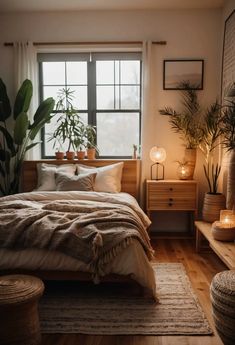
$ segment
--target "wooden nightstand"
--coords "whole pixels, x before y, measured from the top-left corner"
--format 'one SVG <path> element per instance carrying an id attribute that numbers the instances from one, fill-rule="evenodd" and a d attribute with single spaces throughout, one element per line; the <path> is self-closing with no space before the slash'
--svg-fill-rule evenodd
<path id="1" fill-rule="evenodd" d="M 151 216 L 151 211 L 189 211 L 195 218 L 197 217 L 198 197 L 198 189 L 197 182 L 193 180 L 146 180 L 146 210 L 149 217 Z M 193 219 L 191 219 L 191 231 L 193 228 Z"/>

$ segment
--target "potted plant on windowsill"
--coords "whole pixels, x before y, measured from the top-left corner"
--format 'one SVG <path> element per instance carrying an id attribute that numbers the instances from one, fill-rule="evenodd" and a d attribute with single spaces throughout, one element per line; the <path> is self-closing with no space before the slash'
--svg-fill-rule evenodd
<path id="1" fill-rule="evenodd" d="M 187 161 L 188 166 L 189 170 L 190 168 L 189 179 L 193 178 L 196 160 L 196 150 L 202 140 L 203 136 L 203 132 L 201 124 L 201 109 L 199 104 L 196 90 L 192 89 L 192 85 L 187 82 L 181 82 L 179 85 L 181 97 L 182 110 L 179 112 L 170 107 L 166 107 L 163 109 L 159 110 L 160 114 L 169 116 L 169 122 L 172 128 L 175 132 L 180 134 L 180 136 L 184 143 L 185 147 L 185 154 L 184 161 Z"/>
<path id="2" fill-rule="evenodd" d="M 203 205 L 202 214 L 203 220 L 209 222 L 213 222 L 219 219 L 220 210 L 225 208 L 226 199 L 224 195 L 218 191 L 218 181 L 221 169 L 221 167 L 218 163 L 215 157 L 215 150 L 220 144 L 219 139 L 221 135 L 220 123 L 221 121 L 221 108 L 220 104 L 216 100 L 206 111 L 203 118 L 203 139 L 199 147 L 203 153 L 205 158 L 205 163 L 203 166 L 204 172 L 208 185 L 209 191 L 205 195 Z"/>
<path id="3" fill-rule="evenodd" d="M 19 190 L 21 171 L 26 152 L 39 143 L 34 141 L 37 135 L 43 126 L 50 121 L 53 116 L 52 112 L 55 103 L 53 98 L 48 98 L 40 104 L 35 113 L 32 121 L 31 122 L 28 116 L 28 112 L 33 92 L 32 82 L 27 79 L 23 82 L 16 96 L 13 109 L 12 111 L 5 84 L 3 82 L 0 78 L 0 131 L 1 135 L 0 146 L 0 173 L 1 177 L 0 192 L 3 195 L 13 194 L 18 192 Z"/>
<path id="4" fill-rule="evenodd" d="M 80 136 L 80 128 L 83 124 L 78 113 L 77 109 L 74 108 L 72 102 L 74 98 L 74 92 L 68 88 L 64 88 L 59 91 L 58 96 L 58 100 L 56 104 L 56 108 L 55 109 L 57 113 L 60 113 L 60 115 L 57 122 L 58 124 L 52 136 L 63 144 L 67 144 L 66 158 L 69 160 L 73 160 L 75 156 L 75 151 L 77 146 L 76 142 Z"/>
<path id="5" fill-rule="evenodd" d="M 75 140 L 74 143 L 76 147 L 76 154 L 78 159 L 84 159 L 85 157 L 86 152 L 85 152 L 86 134 L 86 126 L 81 122 L 78 127 L 79 131 L 79 135 L 77 135 Z"/>
<path id="6" fill-rule="evenodd" d="M 86 135 L 87 145 L 86 143 L 87 151 L 87 158 L 90 159 L 95 159 L 96 155 L 97 152 L 98 154 L 98 149 L 96 143 L 96 129 L 95 127 L 91 125 L 87 125 L 86 128 Z"/>

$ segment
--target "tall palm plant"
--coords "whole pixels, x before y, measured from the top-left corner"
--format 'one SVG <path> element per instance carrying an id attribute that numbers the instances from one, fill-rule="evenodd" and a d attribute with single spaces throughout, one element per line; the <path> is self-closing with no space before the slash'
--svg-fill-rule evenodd
<path id="1" fill-rule="evenodd" d="M 209 193 L 216 194 L 218 189 L 218 180 L 221 169 L 221 167 L 218 163 L 214 164 L 214 158 L 213 154 L 215 149 L 219 144 L 219 138 L 221 135 L 221 130 L 220 126 L 222 114 L 221 111 L 221 107 L 217 100 L 209 106 L 206 110 L 203 119 L 203 128 L 202 126 L 203 134 L 203 139 L 200 144 L 199 147 L 204 154 L 206 164 L 203 165 L 205 176 L 208 183 Z"/>
<path id="2" fill-rule="evenodd" d="M 181 138 L 184 142 L 186 148 L 197 148 L 201 142 L 203 138 L 203 132 L 201 124 L 201 108 L 198 99 L 197 93 L 195 89 L 192 89 L 192 85 L 187 82 L 182 82 L 179 84 L 181 99 L 182 111 L 176 111 L 170 107 L 166 107 L 163 109 L 159 110 L 160 114 L 169 116 L 169 122 L 173 130 L 177 133 L 179 133 Z"/>

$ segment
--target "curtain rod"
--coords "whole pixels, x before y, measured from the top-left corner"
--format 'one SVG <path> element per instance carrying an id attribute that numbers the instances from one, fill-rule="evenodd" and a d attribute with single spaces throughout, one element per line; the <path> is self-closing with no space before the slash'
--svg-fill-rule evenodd
<path id="1" fill-rule="evenodd" d="M 105 44 L 109 45 L 116 44 L 141 44 L 144 42 L 140 41 L 103 41 L 95 42 L 90 41 L 92 42 L 34 42 L 33 45 L 37 46 L 60 45 L 98 45 Z M 168 43 L 165 41 L 152 41 L 152 44 L 159 45 L 165 45 Z M 4 46 L 13 46 L 13 42 L 6 42 L 5 41 Z"/>

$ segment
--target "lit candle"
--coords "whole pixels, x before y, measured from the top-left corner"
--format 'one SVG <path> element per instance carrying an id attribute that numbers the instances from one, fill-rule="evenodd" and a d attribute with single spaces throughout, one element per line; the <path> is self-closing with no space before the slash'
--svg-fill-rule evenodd
<path id="1" fill-rule="evenodd" d="M 234 227 L 235 225 L 235 214 L 233 210 L 221 210 L 220 213 L 220 221 L 225 228 Z"/>

